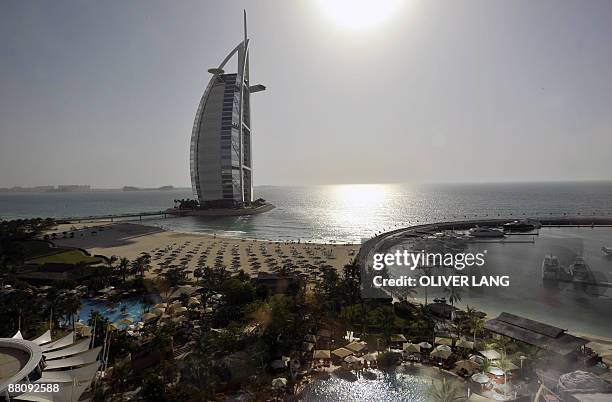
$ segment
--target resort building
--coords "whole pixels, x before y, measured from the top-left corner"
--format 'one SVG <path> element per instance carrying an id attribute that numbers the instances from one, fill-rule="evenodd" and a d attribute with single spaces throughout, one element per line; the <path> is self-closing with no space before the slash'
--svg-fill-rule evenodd
<path id="1" fill-rule="evenodd" d="M 5 400 L 49 402 L 80 401 L 81 397 L 90 386 L 101 365 L 100 357 L 102 346 L 92 348 L 91 328 L 81 325 L 80 332 L 81 338 L 73 331 L 58 339 L 52 340 L 50 330 L 32 340 L 24 340 L 20 330 L 11 338 L 0 338 L 0 401 Z M 26 386 L 44 385 L 48 388 L 42 390 L 38 389 L 27 392 Z"/>
<path id="2" fill-rule="evenodd" d="M 485 328 L 493 333 L 511 338 L 545 350 L 551 351 L 560 356 L 567 357 L 577 353 L 581 353 L 581 349 L 589 342 L 585 339 L 568 334 L 563 329 L 505 312 L 503 312 L 497 318 L 489 320 L 485 324 Z"/>
<path id="3" fill-rule="evenodd" d="M 247 36 L 246 11 L 244 17 L 244 39 L 223 60 L 219 66 L 208 70 L 212 75 L 198 106 L 193 126 L 190 149 L 190 168 L 193 193 L 201 205 L 221 206 L 231 206 L 242 205 L 253 201 L 253 179 L 251 137 L 250 94 L 265 90 L 264 85 L 251 85 L 249 74 L 249 48 L 250 40 Z M 235 55 L 237 59 L 237 71 L 227 73 L 224 68 Z"/>

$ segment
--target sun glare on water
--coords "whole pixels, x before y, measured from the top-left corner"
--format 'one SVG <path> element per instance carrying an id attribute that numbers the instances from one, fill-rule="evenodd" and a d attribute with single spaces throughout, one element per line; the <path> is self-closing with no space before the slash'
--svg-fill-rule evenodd
<path id="1" fill-rule="evenodd" d="M 392 17 L 399 9 L 405 0 L 318 0 L 320 7 L 324 13 L 339 26 L 346 29 L 355 30 L 370 28 L 379 24 Z"/>

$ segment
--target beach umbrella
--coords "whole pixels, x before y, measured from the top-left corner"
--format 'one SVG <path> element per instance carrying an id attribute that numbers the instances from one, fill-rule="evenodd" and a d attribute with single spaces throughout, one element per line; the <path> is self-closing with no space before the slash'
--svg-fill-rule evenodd
<path id="1" fill-rule="evenodd" d="M 474 347 L 474 342 L 461 339 L 457 341 L 455 346 L 467 349 L 473 349 Z"/>
<path id="2" fill-rule="evenodd" d="M 504 371 L 501 369 L 497 367 L 490 367 L 488 371 L 490 373 L 496 376 L 502 376 L 504 375 Z"/>
<path id="3" fill-rule="evenodd" d="M 414 353 L 420 353 L 420 346 L 416 344 L 408 343 L 404 343 L 403 345 L 403 349 L 405 352 Z"/>
<path id="4" fill-rule="evenodd" d="M 508 367 L 507 365 L 506 371 L 510 371 L 517 370 L 520 368 L 513 363 L 512 362 L 508 362 Z"/>
<path id="5" fill-rule="evenodd" d="M 148 313 L 144 313 L 141 317 L 142 320 L 144 321 L 148 321 L 157 317 L 157 315 L 149 312 Z"/>
<path id="6" fill-rule="evenodd" d="M 500 359 L 501 356 L 500 353 L 494 350 L 487 350 L 483 351 L 478 352 L 485 357 L 490 360 L 496 360 Z"/>
<path id="7" fill-rule="evenodd" d="M 287 379 L 285 378 L 280 377 L 272 380 L 272 387 L 275 389 L 279 389 L 284 388 L 287 384 Z"/>
<path id="8" fill-rule="evenodd" d="M 461 360 L 457 362 L 456 361 L 455 368 L 458 370 L 464 369 L 468 372 L 470 373 L 475 371 L 479 369 L 480 365 L 477 363 L 473 361 L 469 360 Z"/>
<path id="9" fill-rule="evenodd" d="M 443 359 L 445 360 L 453 353 L 450 351 L 442 350 L 438 349 L 434 349 L 430 354 L 430 356 Z"/>
<path id="10" fill-rule="evenodd" d="M 176 317 L 172 318 L 172 322 L 179 324 L 187 320 L 187 317 L 183 316 L 178 316 L 180 317 Z"/>
<path id="11" fill-rule="evenodd" d="M 469 358 L 469 360 L 473 361 L 481 365 L 484 363 L 485 358 L 481 356 L 477 355 L 471 355 Z"/>
<path id="12" fill-rule="evenodd" d="M 434 343 L 444 345 L 452 346 L 452 339 L 444 337 L 436 337 Z"/>
<path id="13" fill-rule="evenodd" d="M 179 304 L 173 304 L 168 310 L 168 312 L 173 313 L 178 313 L 186 311 L 188 309 Z"/>
<path id="14" fill-rule="evenodd" d="M 482 373 L 478 373 L 471 376 L 472 381 L 473 381 L 480 384 L 484 384 L 488 382 L 489 382 L 490 379 L 486 374 Z"/>
<path id="15" fill-rule="evenodd" d="M 420 343 L 419 344 L 420 348 L 427 349 L 429 349 L 433 346 L 427 342 L 422 342 Z"/>
<path id="16" fill-rule="evenodd" d="M 450 352 L 452 353 L 450 346 L 446 345 L 440 345 L 435 348 L 435 350 L 437 350 L 446 352 Z"/>
<path id="17" fill-rule="evenodd" d="M 344 358 L 344 360 L 345 362 L 350 363 L 354 363 L 361 362 L 361 359 L 353 355 L 350 355 Z"/>

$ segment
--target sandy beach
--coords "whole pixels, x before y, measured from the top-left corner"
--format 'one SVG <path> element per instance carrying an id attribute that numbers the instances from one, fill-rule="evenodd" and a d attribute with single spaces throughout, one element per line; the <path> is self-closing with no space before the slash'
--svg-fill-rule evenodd
<path id="1" fill-rule="evenodd" d="M 53 232 L 57 234 L 56 245 L 82 248 L 93 254 L 122 257 L 132 260 L 146 252 L 152 256 L 152 268 L 146 275 L 154 276 L 159 274 L 168 267 L 175 265 L 184 266 L 191 277 L 195 268 L 199 266 L 222 264 L 233 270 L 241 269 L 253 275 L 260 271 L 269 272 L 286 265 L 292 266 L 297 270 L 303 271 L 327 265 L 341 270 L 344 265 L 350 263 L 359 249 L 359 245 L 331 245 L 308 243 L 288 243 L 232 238 L 209 235 L 172 232 L 160 228 L 130 223 L 120 223 L 106 224 L 61 224 Z M 63 232 L 74 232 L 74 237 L 64 237 Z"/>
<path id="2" fill-rule="evenodd" d="M 116 223 L 92 224 L 61 224 L 53 231 L 59 236 L 54 242 L 58 245 L 82 248 L 93 254 L 123 257 L 133 260 L 145 251 L 152 256 L 152 269 L 145 275 L 152 277 L 162 273 L 167 266 L 184 265 L 191 278 L 196 266 L 223 264 L 229 269 L 241 269 L 253 275 L 260 271 L 271 272 L 285 264 L 293 264 L 297 270 L 302 271 L 325 265 L 341 270 L 344 265 L 350 263 L 359 249 L 359 245 L 330 245 L 306 243 L 286 243 L 174 232 L 155 227 L 129 223 Z M 612 356 L 612 338 L 580 333 L 578 323 L 575 328 L 570 328 L 567 332 L 590 340 L 587 346 L 603 356 Z M 484 310 L 488 319 L 494 318 L 502 312 L 489 307 Z M 76 233 L 73 238 L 63 238 L 63 231 Z M 424 302 L 417 297 L 416 301 Z"/>

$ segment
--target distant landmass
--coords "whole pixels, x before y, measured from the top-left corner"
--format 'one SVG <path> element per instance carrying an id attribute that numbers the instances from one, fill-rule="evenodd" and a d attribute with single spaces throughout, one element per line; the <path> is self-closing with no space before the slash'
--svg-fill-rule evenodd
<path id="1" fill-rule="evenodd" d="M 125 186 L 123 187 L 123 191 L 142 191 L 161 190 L 175 190 L 174 186 L 168 185 L 164 186 L 163 186 L 156 188 L 143 188 L 131 186 Z"/>
<path id="2" fill-rule="evenodd" d="M 57 186 L 46 186 L 24 187 L 19 186 L 8 188 L 0 188 L 0 192 L 85 192 L 92 191 L 91 185 L 59 185 Z"/>
<path id="3" fill-rule="evenodd" d="M 47 186 L 42 186 L 26 187 L 18 186 L 7 188 L 0 188 L 0 193 L 62 193 L 102 191 L 152 191 L 167 190 L 165 191 L 179 189 L 171 185 L 167 185 L 154 188 L 150 188 L 130 186 L 124 186 L 123 188 L 107 189 L 99 189 L 93 188 L 89 185 L 62 185 L 54 186 L 51 185 Z"/>

